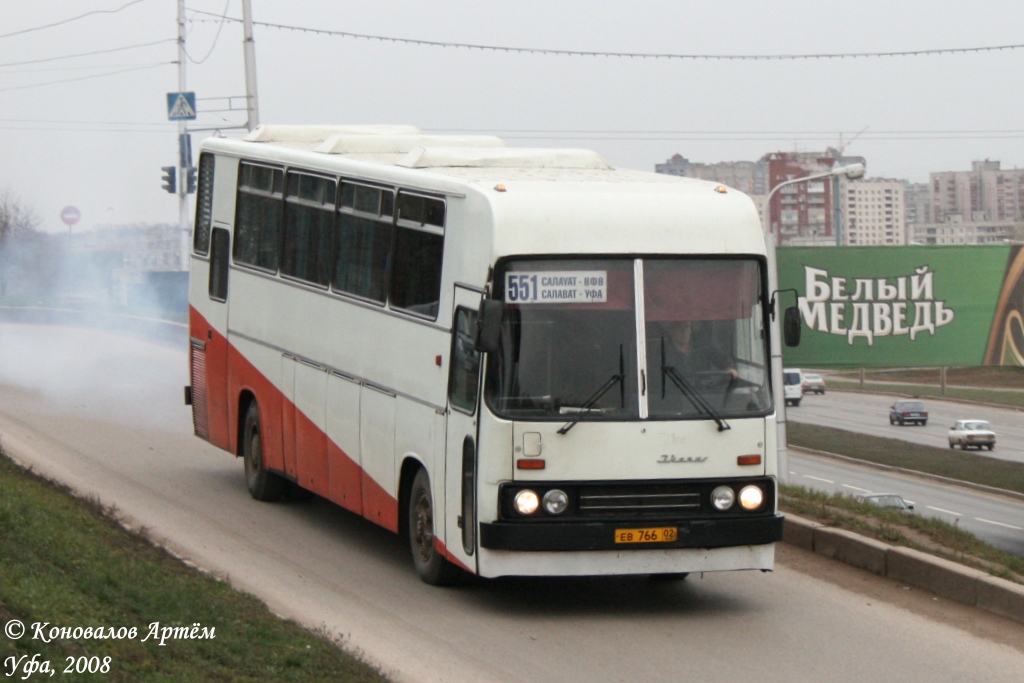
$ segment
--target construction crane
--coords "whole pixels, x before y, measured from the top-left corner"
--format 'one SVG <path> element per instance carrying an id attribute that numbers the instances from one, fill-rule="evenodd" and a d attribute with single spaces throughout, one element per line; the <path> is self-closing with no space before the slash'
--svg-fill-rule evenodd
<path id="1" fill-rule="evenodd" d="M 870 127 L 866 126 L 851 137 L 848 141 L 844 142 L 842 132 L 839 133 L 839 143 L 837 149 L 839 155 L 842 155 L 846 148 Z"/>

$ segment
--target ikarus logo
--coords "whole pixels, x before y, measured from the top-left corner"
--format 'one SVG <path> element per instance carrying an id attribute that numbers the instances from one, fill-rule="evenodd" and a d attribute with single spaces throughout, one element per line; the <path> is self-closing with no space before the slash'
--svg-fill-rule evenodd
<path id="1" fill-rule="evenodd" d="M 946 307 L 946 301 L 934 299 L 934 273 L 927 265 L 916 268 L 913 275 L 879 278 L 850 278 L 833 276 L 826 270 L 805 266 L 806 295 L 797 299 L 804 323 L 811 329 L 829 334 L 845 336 L 849 345 L 853 345 L 856 339 L 863 338 L 870 347 L 878 337 L 908 335 L 912 341 L 923 331 L 935 336 L 936 329 L 952 322 L 955 317 L 954 309 Z"/>
<path id="2" fill-rule="evenodd" d="M 705 456 L 678 456 L 674 454 L 662 454 L 656 462 L 659 464 L 694 464 L 706 462 L 708 458 Z"/>

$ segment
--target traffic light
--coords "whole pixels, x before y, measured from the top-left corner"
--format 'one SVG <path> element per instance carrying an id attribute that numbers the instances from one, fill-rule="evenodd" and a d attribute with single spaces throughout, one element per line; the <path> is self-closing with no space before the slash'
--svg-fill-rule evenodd
<path id="1" fill-rule="evenodd" d="M 187 185 L 187 193 L 191 194 L 196 192 L 196 168 L 191 166 L 186 169 Z"/>
<path id="2" fill-rule="evenodd" d="M 163 172 L 162 178 L 163 182 L 162 186 L 164 190 L 171 194 L 175 194 L 177 190 L 176 185 L 176 166 L 165 166 L 160 168 Z"/>

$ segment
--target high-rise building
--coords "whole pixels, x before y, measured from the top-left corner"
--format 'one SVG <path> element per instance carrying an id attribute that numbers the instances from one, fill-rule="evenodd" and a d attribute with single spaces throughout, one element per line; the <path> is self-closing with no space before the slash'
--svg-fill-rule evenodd
<path id="1" fill-rule="evenodd" d="M 904 196 L 905 220 L 908 231 L 916 224 L 932 222 L 930 183 L 913 183 L 909 181 L 904 181 Z"/>
<path id="2" fill-rule="evenodd" d="M 778 152 L 766 154 L 756 162 L 746 161 L 724 162 L 713 164 L 694 163 L 677 153 L 664 164 L 656 164 L 655 172 L 716 181 L 744 192 L 752 197 L 765 224 L 769 226 L 779 245 L 797 245 L 806 246 L 839 244 L 837 222 L 843 219 L 833 198 L 836 186 L 842 187 L 848 181 L 844 177 L 838 180 L 830 178 L 790 184 L 780 188 L 771 198 L 771 206 L 767 206 L 767 198 L 772 189 L 784 182 L 821 173 L 827 173 L 832 167 L 865 162 L 864 157 L 845 157 L 839 150 L 829 148 L 822 152 L 811 153 L 791 152 Z"/>
<path id="3" fill-rule="evenodd" d="M 904 196 L 904 181 L 887 179 L 862 179 L 844 182 L 841 191 L 841 201 L 844 229 L 840 237 L 840 244 L 855 246 L 882 245 L 901 245 L 907 242 L 906 218 Z"/>
<path id="4" fill-rule="evenodd" d="M 767 195 L 767 163 L 763 160 L 755 162 L 747 161 L 721 162 L 712 164 L 694 163 L 676 153 L 665 164 L 656 164 L 655 171 L 659 173 L 714 181 L 739 190 L 749 195 Z"/>
<path id="5" fill-rule="evenodd" d="M 1002 169 L 999 161 L 986 160 L 973 162 L 971 171 L 931 172 L 929 185 L 931 215 L 927 221 L 909 225 L 910 240 L 915 243 L 944 245 L 957 244 L 995 244 L 1020 240 L 1024 233 L 1024 169 Z"/>
<path id="6" fill-rule="evenodd" d="M 999 161 L 973 161 L 971 170 L 930 173 L 932 196 L 933 220 L 938 223 L 944 223 L 958 215 L 960 222 L 981 221 L 1015 221 L 1024 220 L 1024 169 L 1002 169 Z"/>
<path id="7" fill-rule="evenodd" d="M 837 176 L 783 186 L 772 196 L 770 204 L 766 209 L 769 213 L 769 226 L 779 245 L 823 246 L 840 244 L 842 212 L 838 211 L 834 200 L 837 186 L 841 195 L 842 189 L 850 181 L 843 177 Z M 787 181 L 828 172 L 834 167 L 857 163 L 866 164 L 864 157 L 846 157 L 838 150 L 829 147 L 825 152 L 815 153 L 781 152 L 767 154 L 761 159 L 768 162 L 768 192 Z"/>

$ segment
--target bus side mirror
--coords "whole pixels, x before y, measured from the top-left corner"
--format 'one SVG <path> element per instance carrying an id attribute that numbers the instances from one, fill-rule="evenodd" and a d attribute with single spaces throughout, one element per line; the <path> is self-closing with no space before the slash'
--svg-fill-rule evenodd
<path id="1" fill-rule="evenodd" d="M 802 325 L 801 316 L 799 310 L 795 305 L 787 308 L 784 313 L 783 326 L 784 339 L 787 346 L 794 347 L 799 345 L 801 337 Z"/>
<path id="2" fill-rule="evenodd" d="M 499 345 L 503 312 L 504 307 L 502 301 L 491 299 L 482 299 L 477 320 L 477 333 L 475 347 L 477 351 L 489 353 L 497 352 Z"/>

